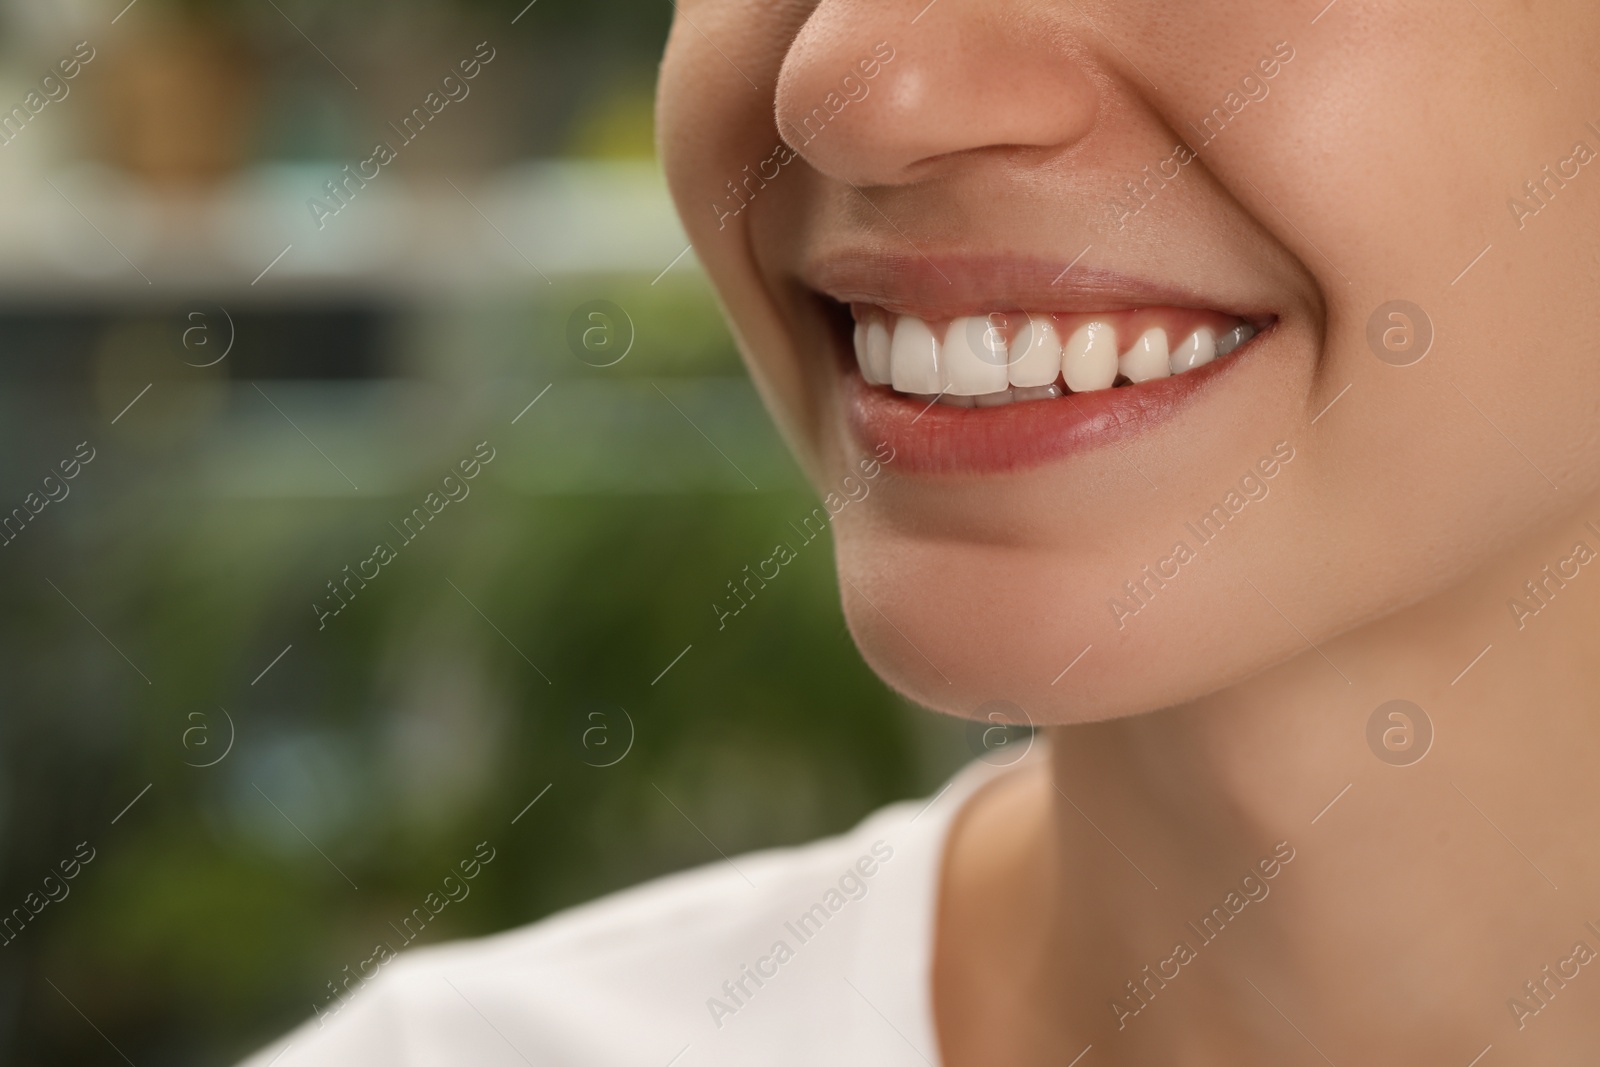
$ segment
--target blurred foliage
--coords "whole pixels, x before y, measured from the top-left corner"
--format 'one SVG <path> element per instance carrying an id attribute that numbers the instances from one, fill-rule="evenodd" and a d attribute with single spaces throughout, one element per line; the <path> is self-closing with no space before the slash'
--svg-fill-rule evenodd
<path id="1" fill-rule="evenodd" d="M 651 158 L 654 153 L 653 89 L 649 85 L 618 82 L 592 100 L 573 124 L 573 132 L 563 154 L 571 158 L 610 159 Z"/>
<path id="2" fill-rule="evenodd" d="M 245 381 L 172 364 L 149 395 L 113 428 L 107 423 L 132 389 L 99 371 L 16 377 L 4 391 L 5 500 L 24 494 L 43 468 L 87 437 L 100 452 L 65 501 L 42 514 L 0 558 L 0 669 L 7 681 L 0 725 L 0 909 L 17 905 L 80 840 L 98 850 L 70 887 L 6 948 L 0 1062 L 46 1065 L 111 1061 L 111 1051 L 66 998 L 137 1064 L 225 1064 L 309 1016 L 347 964 L 353 967 L 482 840 L 498 851 L 463 901 L 449 905 L 425 931 L 423 942 L 501 930 L 663 872 L 720 859 L 700 830 L 728 854 L 842 830 L 876 805 L 932 789 L 965 753 L 952 725 L 903 706 L 861 663 L 840 617 L 829 542 L 821 538 L 721 631 L 709 604 L 816 503 L 764 423 L 704 422 L 765 488 L 752 492 L 653 389 L 689 399 L 694 382 L 728 382 L 749 394 L 709 296 L 692 276 L 662 282 L 574 281 L 527 301 L 408 311 L 394 320 L 388 377 L 349 383 L 257 383 L 364 486 L 346 487 Z M 497 459 L 321 631 L 308 605 L 377 539 L 485 437 Z M 617 467 L 686 466 L 699 488 L 673 492 L 528 492 L 564 456 L 601 455 Z M 571 357 L 562 338 L 570 308 L 602 291 L 639 322 L 639 350 L 614 368 L 594 369 Z M 639 393 L 664 416 L 645 446 L 569 405 Z M 262 488 L 244 468 L 265 440 L 277 462 L 328 491 L 297 493 Z M 162 352 L 162 331 L 145 321 L 105 325 L 99 352 Z M 404 385 L 427 402 L 373 401 Z M 552 381 L 552 391 L 513 426 L 515 412 Z"/>

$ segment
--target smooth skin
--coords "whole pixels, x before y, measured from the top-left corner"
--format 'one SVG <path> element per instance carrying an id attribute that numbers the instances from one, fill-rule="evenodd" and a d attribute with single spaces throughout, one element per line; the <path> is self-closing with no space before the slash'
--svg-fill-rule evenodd
<path id="1" fill-rule="evenodd" d="M 1571 564 L 1578 541 L 1600 554 L 1600 394 L 1600 163 L 1575 160 L 1600 151 L 1600 6 L 1575 0 L 1295 0 L 820 0 L 680 0 L 659 86 L 659 138 L 670 187 L 763 396 L 819 489 L 831 490 L 868 449 L 850 436 L 833 344 L 808 285 L 831 257 L 977 254 L 1046 257 L 1187 287 L 1213 309 L 1268 308 L 1276 324 L 1179 414 L 1134 438 L 1022 470 L 973 477 L 885 470 L 869 506 L 845 513 L 835 528 L 845 610 L 863 655 L 889 683 L 921 704 L 962 716 L 1004 699 L 1050 730 L 1050 760 L 978 794 L 954 826 L 941 884 L 933 1001 L 944 1065 L 1063 1065 L 1092 1044 L 1081 1064 L 1461 1064 L 1561 1064 L 1600 1047 L 1600 958 L 1552 982 L 1579 940 L 1600 954 L 1600 774 L 1600 562 Z M 1254 501 L 1130 619 L 1109 604 L 1281 441 L 1295 454 Z M 725 215 L 728 191 L 883 42 L 895 58 L 735 215 Z M 1367 742 L 1374 709 L 1397 697 L 1421 706 L 1436 733 L 1426 757 L 1406 767 L 1382 761 Z M 1436 335 L 1426 358 L 1403 368 L 1377 358 L 1366 335 L 1375 310 L 1399 298 L 1422 307 Z M 1295 855 L 1210 945 L 1188 930 L 1281 841 Z M 1294 53 L 1206 145 L 1194 127 L 1285 41 Z M 1133 214 L 1108 206 L 1182 139 L 1199 155 Z M 1183 938 L 1197 954 L 1132 1017 L 1112 1005 Z"/>

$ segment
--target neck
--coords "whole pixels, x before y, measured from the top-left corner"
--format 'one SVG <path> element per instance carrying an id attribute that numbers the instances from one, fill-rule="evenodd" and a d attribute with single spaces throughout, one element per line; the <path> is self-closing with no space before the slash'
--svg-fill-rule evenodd
<path id="1" fill-rule="evenodd" d="M 1101 1063 L 1179 1062 L 1209 1052 L 1226 1060 L 1320 1062 L 1317 1050 L 1334 1063 L 1402 1064 L 1427 1057 L 1466 1064 L 1489 1044 L 1546 1052 L 1596 1047 L 1600 955 L 1600 852 L 1592 844 L 1600 797 L 1600 713 L 1593 640 L 1600 631 L 1600 537 L 1579 518 L 1556 524 L 1451 590 L 1193 703 L 1140 716 L 1053 730 L 1045 815 L 1024 821 L 1010 876 L 1046 886 L 1047 934 L 1020 970 L 1067 1011 L 1055 1037 L 1034 1047 L 1095 1044 Z M 1566 564 L 1579 540 L 1596 553 L 1591 564 Z M 1545 587 L 1536 603 L 1524 586 L 1531 579 Z"/>
<path id="2" fill-rule="evenodd" d="M 1600 877 L 1592 828 L 1600 797 L 1600 726 L 1593 645 L 1600 628 L 1600 534 L 1568 518 L 1443 595 L 1324 644 L 1226 691 L 1156 714 L 1056 731 L 1052 759 L 1063 884 L 1132 919 L 1115 930 L 1067 919 L 1062 934 L 1093 937 L 1123 970 L 1088 980 L 1107 1023 L 1119 1024 L 1110 1000 L 1122 997 L 1119 1037 L 1133 1041 L 1167 1009 L 1175 1019 L 1221 1018 L 1220 1039 L 1268 1047 L 1315 1042 L 1336 1061 L 1377 1062 L 1429 1034 L 1468 1060 L 1486 1045 L 1515 1037 L 1594 1042 L 1594 1015 L 1581 1004 L 1600 998 L 1600 964 L 1548 978 L 1580 941 L 1600 953 Z M 1165 986 L 1143 976 L 1172 956 L 1179 941 L 1195 955 Z M 1150 1027 L 1151 1042 L 1180 1030 Z"/>

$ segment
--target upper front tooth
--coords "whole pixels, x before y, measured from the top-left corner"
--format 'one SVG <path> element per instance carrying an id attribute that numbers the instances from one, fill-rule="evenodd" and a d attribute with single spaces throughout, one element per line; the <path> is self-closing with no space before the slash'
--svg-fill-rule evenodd
<path id="1" fill-rule="evenodd" d="M 1030 316 L 1018 333 L 1013 336 L 1009 348 L 1010 363 L 1008 376 L 1011 385 L 1021 387 L 1039 387 L 1053 384 L 1060 375 L 1062 367 L 1062 345 L 1053 320 L 1049 315 Z"/>
<path id="2" fill-rule="evenodd" d="M 953 320 L 947 329 L 944 346 L 944 385 L 951 394 L 969 396 L 995 393 L 1008 389 L 1006 347 L 1003 336 L 984 318 L 964 317 Z"/>
<path id="3" fill-rule="evenodd" d="M 1067 386 L 1075 392 L 1079 392 L 1109 388 L 1114 382 L 1118 372 L 1118 356 L 1115 329 L 1109 323 L 1091 321 L 1080 326 L 1071 336 L 1064 346 L 1062 356 L 1062 375 Z"/>
<path id="4" fill-rule="evenodd" d="M 941 367 L 943 361 L 940 344 L 924 321 L 913 316 L 901 315 L 895 325 L 890 350 L 891 385 L 897 392 L 937 395 L 943 390 Z"/>
<path id="5" fill-rule="evenodd" d="M 1170 369 L 1174 375 L 1203 365 L 1213 360 L 1217 356 L 1215 335 L 1209 327 L 1199 327 L 1173 350 L 1170 357 Z"/>
<path id="6" fill-rule="evenodd" d="M 1166 377 L 1170 374 L 1168 343 L 1165 330 L 1160 327 L 1152 327 L 1144 332 L 1135 342 L 1132 348 L 1120 357 L 1119 366 L 1120 372 L 1134 383 Z"/>
<path id="7" fill-rule="evenodd" d="M 872 379 L 869 369 L 867 358 L 866 323 L 858 320 L 855 324 L 853 334 L 853 347 L 859 369 L 864 379 L 870 383 Z"/>
<path id="8" fill-rule="evenodd" d="M 866 354 L 867 380 L 874 384 L 890 384 L 892 379 L 890 351 L 891 347 L 888 327 L 880 318 L 874 317 L 868 325 L 865 338 Z"/>

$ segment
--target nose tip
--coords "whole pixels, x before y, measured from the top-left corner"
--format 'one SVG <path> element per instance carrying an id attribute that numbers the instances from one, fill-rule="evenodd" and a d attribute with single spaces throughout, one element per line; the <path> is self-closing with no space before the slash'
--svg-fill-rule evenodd
<path id="1" fill-rule="evenodd" d="M 1058 35 L 1038 32 L 1012 18 L 1000 19 L 986 4 L 930 6 L 917 15 L 921 0 L 864 5 L 854 0 L 822 0 L 791 44 L 779 72 L 775 109 L 780 135 L 813 167 L 829 177 L 859 185 L 897 185 L 923 179 L 956 160 L 984 150 L 1035 149 L 1070 145 L 1085 135 L 1095 119 L 1097 92 L 1080 64 L 1061 48 Z"/>

